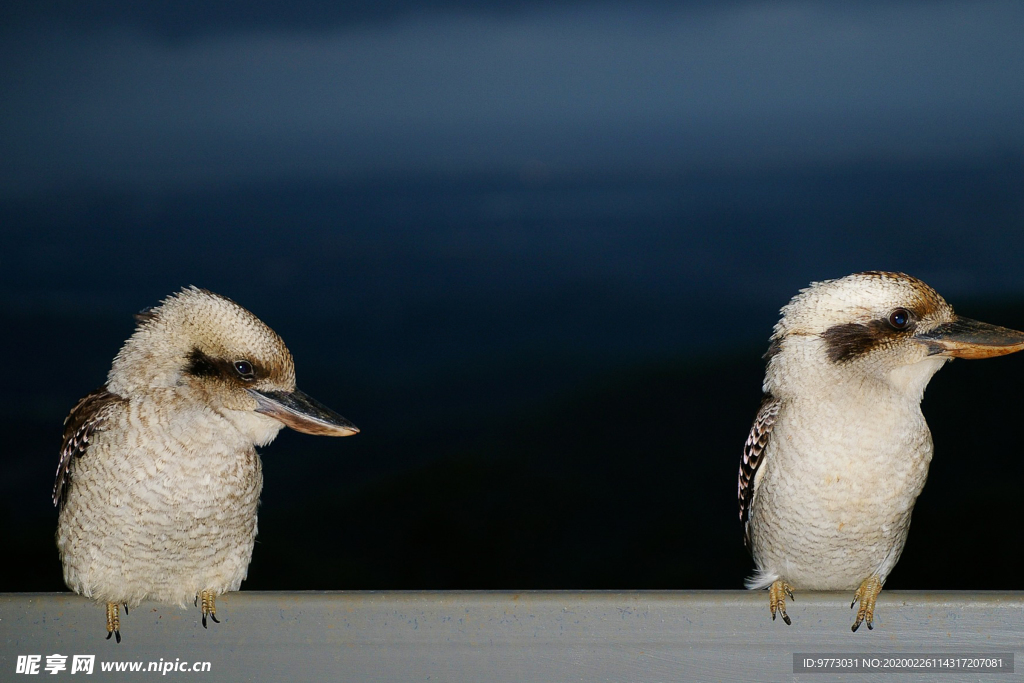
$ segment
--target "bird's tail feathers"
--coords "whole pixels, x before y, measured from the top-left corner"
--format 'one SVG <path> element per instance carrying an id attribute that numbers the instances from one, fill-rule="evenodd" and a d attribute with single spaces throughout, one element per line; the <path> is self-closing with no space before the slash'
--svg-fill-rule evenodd
<path id="1" fill-rule="evenodd" d="M 779 579 L 779 575 L 775 572 L 758 568 L 752 576 L 748 577 L 745 581 L 745 587 L 750 590 L 758 590 L 767 588 L 777 580 Z"/>

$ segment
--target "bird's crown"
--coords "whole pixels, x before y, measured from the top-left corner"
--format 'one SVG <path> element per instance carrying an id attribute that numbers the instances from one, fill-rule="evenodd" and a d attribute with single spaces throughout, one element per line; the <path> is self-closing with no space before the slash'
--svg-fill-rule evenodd
<path id="1" fill-rule="evenodd" d="M 246 376 L 259 384 L 268 383 L 279 389 L 292 390 L 295 385 L 294 364 L 290 353 L 281 338 L 255 315 L 228 298 L 191 285 L 164 299 L 160 304 L 137 315 L 138 324 L 135 331 L 116 356 L 108 378 L 108 387 L 124 396 L 151 387 L 169 387 L 180 385 L 188 374 L 193 377 Z"/>
<path id="2" fill-rule="evenodd" d="M 801 291 L 781 310 L 782 316 L 774 328 L 773 340 L 792 334 L 805 335 L 821 335 L 838 325 L 855 324 L 865 325 L 880 320 L 887 320 L 894 312 L 905 311 L 910 316 L 906 324 L 901 321 L 897 312 L 896 328 L 905 329 L 910 325 L 926 321 L 930 323 L 946 322 L 953 319 L 953 309 L 934 289 L 915 277 L 898 272 L 866 271 L 827 281 L 815 282 Z"/>

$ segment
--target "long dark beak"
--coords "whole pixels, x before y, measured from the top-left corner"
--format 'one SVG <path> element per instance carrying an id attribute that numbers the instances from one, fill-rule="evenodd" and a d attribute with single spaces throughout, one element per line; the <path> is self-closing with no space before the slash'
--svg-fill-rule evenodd
<path id="1" fill-rule="evenodd" d="M 926 345 L 929 349 L 929 355 L 942 355 L 950 357 L 974 359 L 991 357 L 1013 353 L 1024 350 L 1024 332 L 997 326 L 958 316 L 954 321 L 942 324 L 932 330 L 914 335 L 914 339 Z"/>
<path id="2" fill-rule="evenodd" d="M 258 405 L 256 412 L 269 416 L 297 431 L 309 434 L 331 436 L 346 436 L 358 433 L 359 429 L 345 418 L 299 390 L 290 392 L 276 391 L 257 391 L 249 388 L 249 393 L 256 398 Z"/>

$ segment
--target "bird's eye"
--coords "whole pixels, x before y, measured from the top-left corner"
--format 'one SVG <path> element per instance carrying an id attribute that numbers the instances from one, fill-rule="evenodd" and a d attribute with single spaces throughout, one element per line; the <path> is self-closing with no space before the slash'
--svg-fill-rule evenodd
<path id="1" fill-rule="evenodd" d="M 901 308 L 897 308 L 891 312 L 888 321 L 891 326 L 896 329 L 899 330 L 905 329 L 911 322 L 911 315 L 907 309 Z"/>
<path id="2" fill-rule="evenodd" d="M 234 361 L 234 367 L 239 374 L 245 379 L 250 379 L 254 378 L 254 373 L 252 364 L 250 362 L 243 360 Z"/>

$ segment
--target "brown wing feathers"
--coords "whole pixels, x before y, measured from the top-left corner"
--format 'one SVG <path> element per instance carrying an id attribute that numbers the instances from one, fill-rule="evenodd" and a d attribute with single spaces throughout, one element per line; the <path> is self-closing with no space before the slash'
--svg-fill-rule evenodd
<path id="1" fill-rule="evenodd" d="M 54 504 L 59 506 L 65 495 L 66 489 L 70 482 L 70 474 L 74 458 L 83 456 L 87 450 L 91 436 L 97 431 L 101 431 L 113 408 L 125 400 L 106 390 L 105 386 L 89 394 L 80 400 L 65 419 L 63 441 L 52 496 Z"/>
<path id="2" fill-rule="evenodd" d="M 740 520 L 745 523 L 749 520 L 750 505 L 753 495 L 753 481 L 757 470 L 761 463 L 773 427 L 776 420 L 781 402 L 769 394 L 766 394 L 745 444 L 739 471 L 738 484 L 738 497 Z"/>

